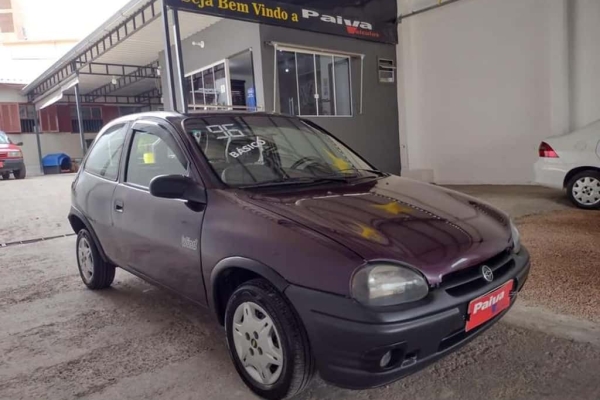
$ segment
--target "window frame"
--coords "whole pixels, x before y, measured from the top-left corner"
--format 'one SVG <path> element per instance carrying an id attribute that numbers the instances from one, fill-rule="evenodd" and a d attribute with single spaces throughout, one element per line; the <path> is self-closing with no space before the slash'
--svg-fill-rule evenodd
<path id="1" fill-rule="evenodd" d="M 131 122 L 125 122 L 123 123 L 118 123 L 105 127 L 97 136 L 92 145 L 88 150 L 82 163 L 81 170 L 86 173 L 98 178 L 111 182 L 116 183 L 120 181 L 122 165 L 123 161 L 124 149 L 130 134 Z M 124 129 L 125 133 L 123 145 L 118 161 L 117 174 L 115 178 L 113 179 L 98 174 L 87 169 L 87 165 L 89 158 L 98 144 L 100 138 L 101 138 L 109 131 L 114 128 L 120 126 Z"/>
<path id="2" fill-rule="evenodd" d="M 229 59 L 227 58 L 218 61 L 186 74 L 184 76 L 189 86 L 188 91 L 191 91 L 192 97 L 192 101 L 191 103 L 187 100 L 189 107 L 193 110 L 217 110 L 226 108 L 227 109 L 233 107 L 231 80 L 229 68 Z M 196 104 L 194 82 L 193 76 L 202 73 L 208 70 L 212 70 L 213 81 L 213 85 L 216 85 L 215 70 L 214 72 L 215 67 L 223 64 L 225 73 L 227 100 L 227 104 L 225 105 L 212 104 L 208 105 L 206 103 L 206 97 L 204 92 L 204 104 Z M 216 103 L 219 95 L 214 93 Z M 202 75 L 203 85 L 204 88 L 204 75 Z"/>
<path id="3" fill-rule="evenodd" d="M 190 177 L 192 176 L 191 171 L 192 162 L 190 157 L 185 152 L 180 142 L 172 131 L 166 127 L 162 126 L 159 122 L 152 120 L 136 120 L 129 126 L 126 144 L 127 148 L 123 153 L 124 157 L 122 161 L 120 172 L 121 172 L 119 182 L 124 185 L 131 188 L 144 191 L 149 193 L 149 188 L 142 185 L 127 181 L 127 177 L 129 170 L 129 162 L 133 148 L 136 131 L 143 131 L 139 128 L 144 126 L 144 131 L 156 136 L 167 143 L 169 143 L 169 141 L 162 137 L 167 134 L 169 138 L 176 147 L 176 149 L 171 149 L 173 152 L 177 151 L 180 157 L 184 158 L 187 164 L 186 169 L 185 176 Z"/>
<path id="4" fill-rule="evenodd" d="M 293 116 L 301 118 L 353 118 L 355 114 L 353 98 L 354 98 L 352 72 L 352 64 L 353 56 L 342 52 L 331 52 L 316 50 L 283 46 L 277 46 L 274 52 L 283 52 L 294 53 L 296 82 L 296 88 L 298 104 L 298 114 Z M 319 114 L 319 102 L 320 98 L 315 98 L 315 106 L 317 111 L 317 115 L 302 114 L 300 102 L 300 97 L 297 53 L 313 55 L 313 62 L 315 89 L 314 95 L 318 95 L 320 85 L 318 85 L 316 56 L 321 56 L 330 57 L 333 62 L 333 90 L 332 94 L 334 101 L 334 105 L 335 115 L 325 115 Z M 337 110 L 337 92 L 336 87 L 337 83 L 335 77 L 335 58 L 344 58 L 348 60 L 349 87 L 350 101 L 350 114 L 344 115 L 338 115 Z M 280 96 L 280 75 L 278 70 L 276 71 L 277 77 L 277 95 Z M 276 101 L 279 109 L 281 101 L 279 97 Z"/>

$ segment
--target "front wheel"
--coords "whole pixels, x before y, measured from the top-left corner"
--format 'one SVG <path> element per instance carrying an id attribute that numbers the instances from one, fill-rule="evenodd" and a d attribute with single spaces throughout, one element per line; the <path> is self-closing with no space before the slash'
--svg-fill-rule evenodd
<path id="1" fill-rule="evenodd" d="M 303 326 L 292 308 L 276 289 L 263 279 L 256 279 L 248 282 L 239 287 L 231 296 L 226 309 L 225 322 L 229 352 L 237 370 L 246 385 L 256 394 L 266 399 L 277 400 L 295 396 L 307 386 L 313 375 L 313 362 L 306 333 Z"/>
<path id="2" fill-rule="evenodd" d="M 14 171 L 13 172 L 15 179 L 25 179 L 26 177 L 26 169 L 24 165 L 22 168 L 22 169 Z"/>
<path id="3" fill-rule="evenodd" d="M 567 190 L 570 200 L 578 207 L 584 209 L 596 209 L 600 208 L 600 172 L 593 170 L 588 170 L 576 174 L 569 182 L 567 186 Z"/>
<path id="4" fill-rule="evenodd" d="M 1 175 L 3 180 L 9 180 L 10 178 L 10 172 L 5 172 L 7 173 L 2 173 Z"/>
<path id="5" fill-rule="evenodd" d="M 77 257 L 77 261 L 80 275 L 84 283 L 89 289 L 96 290 L 104 289 L 110 287 L 115 277 L 115 266 L 107 262 L 102 258 L 92 237 L 86 229 L 82 229 L 78 234 L 76 243 Z"/>

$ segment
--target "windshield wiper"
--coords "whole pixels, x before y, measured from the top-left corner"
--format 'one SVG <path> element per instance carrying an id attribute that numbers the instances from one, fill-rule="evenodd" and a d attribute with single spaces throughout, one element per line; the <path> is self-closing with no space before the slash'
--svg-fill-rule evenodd
<path id="1" fill-rule="evenodd" d="M 295 185 L 312 185 L 325 183 L 338 182 L 347 183 L 351 181 L 349 179 L 355 178 L 356 176 L 341 177 L 333 176 L 332 177 L 310 178 L 309 177 L 303 178 L 295 178 L 283 180 L 276 181 L 272 181 L 260 183 L 241 186 L 237 187 L 242 189 L 253 188 L 259 188 L 280 186 Z"/>
<path id="2" fill-rule="evenodd" d="M 351 168 L 347 169 L 338 171 L 341 172 L 352 171 L 361 172 L 365 172 L 372 173 L 379 176 L 384 177 L 390 176 L 390 174 L 378 170 L 372 169 L 364 169 Z"/>

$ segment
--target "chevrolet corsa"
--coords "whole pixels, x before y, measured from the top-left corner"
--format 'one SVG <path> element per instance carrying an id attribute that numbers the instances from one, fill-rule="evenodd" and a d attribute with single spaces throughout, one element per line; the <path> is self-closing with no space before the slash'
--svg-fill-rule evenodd
<path id="1" fill-rule="evenodd" d="M 223 325 L 232 361 L 247 387 L 266 399 L 281 399 L 299 394 L 317 370 L 323 379 L 341 387 L 363 389 L 386 384 L 415 372 L 451 353 L 497 322 L 510 309 L 529 274 L 529 257 L 511 220 L 502 212 L 478 200 L 450 190 L 380 172 L 328 132 L 308 120 L 272 114 L 231 112 L 184 115 L 173 113 L 148 113 L 119 118 L 105 127 L 94 142 L 72 186 L 71 225 L 77 234 L 76 250 L 80 277 L 91 290 L 104 289 L 112 284 L 117 266 L 210 309 Z"/>

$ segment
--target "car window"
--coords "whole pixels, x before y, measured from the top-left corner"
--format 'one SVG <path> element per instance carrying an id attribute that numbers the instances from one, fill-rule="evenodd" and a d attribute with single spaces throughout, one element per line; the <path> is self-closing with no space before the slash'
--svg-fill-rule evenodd
<path id="1" fill-rule="evenodd" d="M 7 134 L 2 131 L 0 131 L 0 144 L 12 144 L 12 142 L 8 136 Z"/>
<path id="2" fill-rule="evenodd" d="M 371 167 L 358 156 L 340 142 L 325 132 L 297 118 L 274 116 L 231 116 L 227 115 L 190 118 L 185 122 L 186 131 L 193 137 L 215 171 L 223 182 L 231 186 L 247 186 L 271 183 L 304 183 L 311 180 L 326 179 L 336 179 L 343 180 L 367 176 Z"/>
<path id="3" fill-rule="evenodd" d="M 181 154 L 178 146 L 168 132 L 159 127 L 150 129 L 135 127 L 127 165 L 126 182 L 131 183 L 146 188 L 148 188 L 152 179 L 158 176 L 165 175 L 187 175 L 187 162 Z M 162 130 L 157 132 L 154 129 Z"/>
<path id="4" fill-rule="evenodd" d="M 116 180 L 118 175 L 119 162 L 123 147 L 127 130 L 125 124 L 120 124 L 110 128 L 100 136 L 92 148 L 85 163 L 84 170 L 93 174 L 112 180 Z"/>

